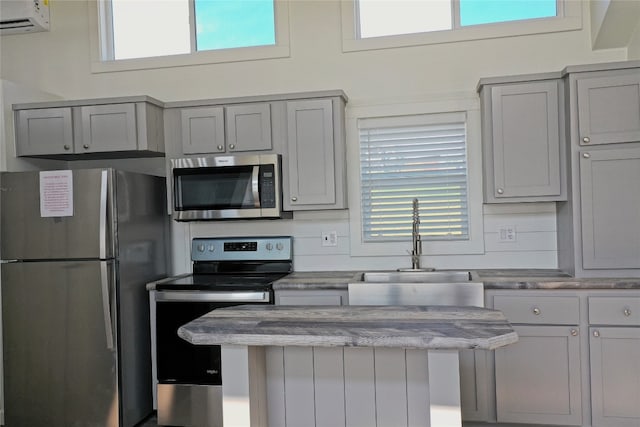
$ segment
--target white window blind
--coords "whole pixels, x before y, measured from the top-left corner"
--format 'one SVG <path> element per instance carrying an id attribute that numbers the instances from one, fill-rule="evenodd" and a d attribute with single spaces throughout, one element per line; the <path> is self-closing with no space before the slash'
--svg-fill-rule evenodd
<path id="1" fill-rule="evenodd" d="M 417 197 L 419 204 L 421 237 L 425 240 L 469 240 L 468 184 L 466 138 L 466 116 L 463 112 L 438 114 L 370 119 L 362 119 L 358 121 L 360 146 L 362 221 L 363 240 L 367 242 L 382 241 L 403 241 L 412 235 L 412 200 Z"/>

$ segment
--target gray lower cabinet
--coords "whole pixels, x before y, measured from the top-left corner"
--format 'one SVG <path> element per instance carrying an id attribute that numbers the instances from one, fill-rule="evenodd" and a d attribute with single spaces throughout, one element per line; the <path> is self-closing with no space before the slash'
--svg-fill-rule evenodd
<path id="1" fill-rule="evenodd" d="M 497 84 L 493 78 L 489 85 L 484 78 L 480 83 L 480 91 L 482 106 L 484 180 L 485 184 L 485 202 L 489 203 L 566 200 L 566 189 L 565 144 L 562 106 L 564 99 L 562 79 L 536 76 L 537 80 L 530 76 L 531 81 L 512 82 Z"/>
<path id="2" fill-rule="evenodd" d="M 591 384 L 592 426 L 597 427 L 637 427 L 640 423 L 640 327 L 631 328 L 617 327 L 591 327 L 589 344 L 591 363 Z"/>
<path id="3" fill-rule="evenodd" d="M 101 155 L 117 156 L 121 157 L 154 156 L 164 155 L 164 138 L 162 105 L 155 101 L 151 102 L 147 96 L 127 103 L 126 98 L 111 100 L 96 100 L 96 105 L 91 105 L 91 100 L 79 102 L 71 101 L 14 105 L 16 130 L 16 156 L 62 158 L 94 158 Z"/>
<path id="4" fill-rule="evenodd" d="M 518 342 L 506 348 L 496 350 L 495 357 L 496 392 L 496 409 L 498 422 L 508 422 L 581 426 L 581 416 L 580 347 L 577 327 L 563 326 L 535 326 L 513 325 L 519 337 Z"/>
<path id="5" fill-rule="evenodd" d="M 491 290 L 486 292 L 486 299 L 489 306 L 502 311 L 512 324 L 519 337 L 519 342 L 494 351 L 496 418 L 498 423 L 520 423 L 540 425 L 566 425 L 600 427 L 640 427 L 640 290 L 600 290 Z"/>
<path id="6" fill-rule="evenodd" d="M 637 67 L 626 70 L 613 71 L 606 74 L 598 73 L 586 73 L 579 76 L 576 81 L 578 124 L 578 141 L 581 146 L 640 141 L 640 71 Z"/>
<path id="7" fill-rule="evenodd" d="M 210 106 L 187 108 L 181 109 L 182 147 L 184 154 L 216 154 L 242 152 L 265 151 L 272 150 L 271 115 L 271 107 L 269 102 L 257 103 Z"/>
<path id="8" fill-rule="evenodd" d="M 621 148 L 602 150 L 584 150 L 580 152 L 580 185 L 581 201 L 582 265 L 583 269 L 640 269 L 640 193 L 637 187 L 640 182 L 640 145 L 632 148 Z"/>
<path id="9" fill-rule="evenodd" d="M 607 295 L 607 296 L 589 296 L 589 339 L 591 390 L 592 422 L 593 427 L 635 427 L 640 425 L 640 295 L 632 296 L 623 296 Z"/>
<path id="10" fill-rule="evenodd" d="M 344 98 L 340 97 L 286 101 L 286 135 L 287 146 L 283 163 L 283 202 L 285 210 L 346 209 L 346 181 L 344 119 Z"/>
<path id="11" fill-rule="evenodd" d="M 540 295 L 515 292 L 511 294 L 499 294 L 493 297 L 493 307 L 502 311 L 512 324 L 519 338 L 517 343 L 495 351 L 495 380 L 496 416 L 499 423 L 522 423 L 578 426 L 582 424 L 581 385 L 581 358 L 579 325 L 580 317 L 580 302 L 577 296 L 564 296 Z"/>

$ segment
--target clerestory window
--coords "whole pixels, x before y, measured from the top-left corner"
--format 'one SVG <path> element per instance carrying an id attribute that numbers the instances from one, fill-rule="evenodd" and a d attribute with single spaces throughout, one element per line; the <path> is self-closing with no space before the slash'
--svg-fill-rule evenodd
<path id="1" fill-rule="evenodd" d="M 116 63 L 127 63 L 121 69 L 130 69 L 156 67 L 281 57 L 289 56 L 288 3 L 283 1 L 264 0 L 95 0 L 97 5 L 98 42 L 97 46 L 99 61 L 115 70 L 119 67 Z M 135 60 L 143 61 L 136 65 Z"/>
<path id="2" fill-rule="evenodd" d="M 343 51 L 352 51 L 440 43 L 562 31 L 576 30 L 582 28 L 582 2 L 571 0 L 342 0 Z"/>
<path id="3" fill-rule="evenodd" d="M 435 31 L 449 30 L 469 26 L 521 20 L 556 17 L 558 13 L 558 0 L 417 0 L 403 1 L 367 0 L 356 0 L 358 32 L 359 38 L 375 37 Z"/>

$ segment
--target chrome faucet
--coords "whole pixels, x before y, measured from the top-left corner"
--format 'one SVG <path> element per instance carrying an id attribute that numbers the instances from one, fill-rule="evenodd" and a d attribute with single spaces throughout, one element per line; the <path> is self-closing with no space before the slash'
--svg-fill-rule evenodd
<path id="1" fill-rule="evenodd" d="M 412 235 L 412 248 L 411 255 L 412 269 L 416 270 L 420 269 L 420 258 L 422 254 L 422 246 L 421 237 L 419 233 L 419 226 L 420 222 L 419 217 L 418 198 L 413 198 L 413 212 Z"/>

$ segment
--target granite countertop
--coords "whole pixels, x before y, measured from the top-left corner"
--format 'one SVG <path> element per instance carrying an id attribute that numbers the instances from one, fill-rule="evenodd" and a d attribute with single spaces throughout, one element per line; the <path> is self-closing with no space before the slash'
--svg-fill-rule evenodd
<path id="1" fill-rule="evenodd" d="M 215 310 L 180 327 L 178 331 L 179 336 L 192 344 L 209 345 L 292 346 L 311 346 L 334 347 L 340 346 L 439 349 L 495 349 L 517 341 L 517 335 L 501 311 L 475 307 L 431 306 L 374 306 L 286 306 L 244 305 Z"/>
<path id="2" fill-rule="evenodd" d="M 640 289 L 640 278 L 575 278 L 559 270 L 533 269 L 478 269 L 473 271 L 477 273 L 479 280 L 483 282 L 485 289 Z M 347 290 L 348 283 L 360 280 L 363 271 L 339 271 L 335 272 L 295 272 L 273 283 L 274 290 L 320 290 L 324 289 Z"/>

